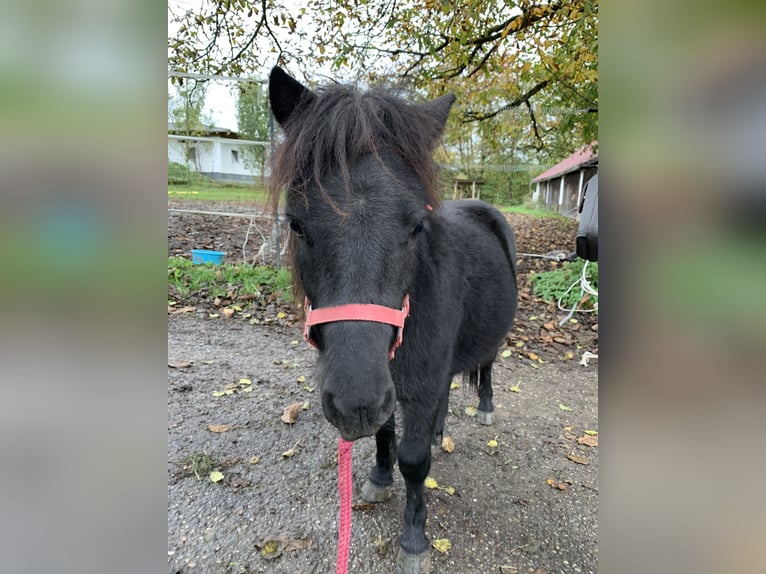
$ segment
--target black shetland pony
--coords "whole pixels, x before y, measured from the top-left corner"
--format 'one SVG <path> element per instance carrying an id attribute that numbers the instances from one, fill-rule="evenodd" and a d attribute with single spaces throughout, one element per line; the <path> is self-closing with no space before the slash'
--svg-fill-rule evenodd
<path id="1" fill-rule="evenodd" d="M 431 445 L 443 431 L 452 376 L 467 371 L 480 390 L 479 422 L 492 423 L 491 366 L 514 318 L 517 298 L 514 234 L 499 211 L 477 200 L 438 203 L 436 169 L 432 156 L 455 98 L 450 94 L 422 104 L 411 104 L 391 91 L 374 89 L 362 94 L 353 86 L 330 85 L 312 92 L 276 66 L 270 74 L 269 95 L 272 109 L 285 137 L 272 162 L 272 192 L 287 190 L 286 213 L 292 230 L 293 262 L 298 285 L 313 313 L 332 313 L 353 307 L 397 314 L 407 304 L 409 311 L 398 350 L 398 331 L 392 320 L 327 317 L 310 328 L 308 336 L 318 349 L 317 373 L 324 414 L 346 440 L 375 435 L 376 461 L 363 488 L 363 499 L 379 503 L 390 497 L 395 459 L 404 478 L 407 497 L 396 571 L 410 574 L 430 571 L 429 544 L 424 531 L 426 516 L 424 481 L 431 466 Z M 401 406 L 403 433 L 397 450 L 394 412 L 397 400 Z"/>

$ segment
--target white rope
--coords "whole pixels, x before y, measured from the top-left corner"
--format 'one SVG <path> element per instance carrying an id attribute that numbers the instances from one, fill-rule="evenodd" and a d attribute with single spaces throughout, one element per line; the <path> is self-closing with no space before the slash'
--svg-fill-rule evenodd
<path id="1" fill-rule="evenodd" d="M 596 301 L 593 309 L 578 309 L 579 304 L 582 302 L 585 292 L 598 298 L 598 292 L 587 279 L 586 272 L 589 261 L 586 260 L 583 265 L 581 276 L 566 290 L 558 300 L 557 305 L 560 310 L 568 312 L 567 316 L 559 322 L 559 326 L 563 326 L 573 315 L 575 311 L 584 312 L 593 312 L 598 310 L 598 302 Z M 562 306 L 562 301 L 573 288 L 580 285 L 580 292 L 578 300 L 572 308 L 568 309 Z"/>

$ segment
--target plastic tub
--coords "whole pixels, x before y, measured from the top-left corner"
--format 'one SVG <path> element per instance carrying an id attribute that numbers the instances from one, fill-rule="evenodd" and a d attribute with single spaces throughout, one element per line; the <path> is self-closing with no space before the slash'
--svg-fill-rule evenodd
<path id="1" fill-rule="evenodd" d="M 192 257 L 192 262 L 195 264 L 200 264 L 207 263 L 218 264 L 222 263 L 225 253 L 225 252 L 210 250 L 197 249 L 191 251 Z"/>

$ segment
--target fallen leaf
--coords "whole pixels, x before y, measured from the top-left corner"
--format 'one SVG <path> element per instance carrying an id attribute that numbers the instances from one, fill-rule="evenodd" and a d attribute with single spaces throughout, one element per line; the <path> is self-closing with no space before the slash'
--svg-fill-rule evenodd
<path id="1" fill-rule="evenodd" d="M 562 491 L 568 491 L 569 487 L 569 485 L 565 482 L 558 482 L 551 478 L 550 478 L 546 480 L 546 483 L 553 488 L 555 488 Z"/>
<path id="2" fill-rule="evenodd" d="M 212 396 L 217 397 L 224 396 L 226 393 L 222 391 L 216 391 L 212 393 Z"/>
<path id="3" fill-rule="evenodd" d="M 272 534 L 256 545 L 260 550 L 262 557 L 269 559 L 273 559 L 278 557 L 284 552 L 293 551 L 308 548 L 314 542 L 310 539 L 291 538 L 287 533 L 282 532 L 277 534 Z"/>
<path id="4" fill-rule="evenodd" d="M 204 364 L 214 364 L 214 361 L 212 360 L 206 360 L 201 362 Z"/>
<path id="5" fill-rule="evenodd" d="M 439 487 L 437 481 L 433 478 L 429 476 L 425 478 L 424 485 L 425 487 L 431 489 L 435 489 Z"/>
<path id="6" fill-rule="evenodd" d="M 300 411 L 302 406 L 301 403 L 294 403 L 284 408 L 281 418 L 282 421 L 288 424 L 292 424 L 296 422 Z"/>
<path id="7" fill-rule="evenodd" d="M 456 490 L 454 487 L 448 486 L 449 487 L 445 487 L 444 490 L 449 496 L 453 496 L 456 494 Z"/>
<path id="8" fill-rule="evenodd" d="M 220 482 L 224 477 L 223 473 L 219 471 L 211 471 L 209 475 L 210 480 L 215 483 Z"/>
<path id="9" fill-rule="evenodd" d="M 286 317 L 286 313 L 282 311 L 281 311 L 277 313 L 277 318 L 279 319 L 283 319 Z"/>
<path id="10" fill-rule="evenodd" d="M 315 387 L 307 386 L 305 386 L 302 388 L 308 392 L 313 392 L 315 389 Z"/>
<path id="11" fill-rule="evenodd" d="M 491 440 L 487 442 L 487 446 L 491 448 L 497 448 L 498 444 L 497 440 L 493 439 L 491 439 Z"/>
<path id="12" fill-rule="evenodd" d="M 168 363 L 168 367 L 173 368 L 179 369 L 186 368 L 192 366 L 192 363 L 188 361 L 169 361 Z"/>
<path id="13" fill-rule="evenodd" d="M 220 425 L 211 424 L 207 427 L 209 431 L 217 433 L 221 433 L 230 431 L 233 428 L 232 425 L 228 425 L 228 424 Z"/>
<path id="14" fill-rule="evenodd" d="M 527 352 L 527 357 L 532 360 L 535 361 L 539 359 L 539 357 L 536 353 L 532 352 Z"/>
<path id="15" fill-rule="evenodd" d="M 301 383 L 305 382 L 305 375 L 299 375 L 301 376 L 297 377 L 297 382 Z"/>
<path id="16" fill-rule="evenodd" d="M 446 553 L 452 548 L 452 544 L 449 539 L 443 538 L 445 539 L 437 539 L 433 541 L 432 545 L 435 549 L 441 553 Z"/>
<path id="17" fill-rule="evenodd" d="M 308 400 L 304 402 L 301 407 L 302 410 L 309 410 L 310 408 L 310 401 Z"/>
<path id="18" fill-rule="evenodd" d="M 565 438 L 568 440 L 574 440 L 578 437 L 574 434 L 569 432 L 565 432 L 564 434 L 564 438 Z"/>
<path id="19" fill-rule="evenodd" d="M 561 404 L 559 404 L 559 409 L 562 411 L 571 411 L 572 409 L 571 407 Z"/>
<path id="20" fill-rule="evenodd" d="M 501 564 L 500 569 L 501 574 L 517 574 L 519 573 L 519 569 L 517 567 L 509 565 L 502 565 Z"/>
<path id="21" fill-rule="evenodd" d="M 578 464 L 586 465 L 589 464 L 589 459 L 576 455 L 569 453 L 566 458 Z"/>
<path id="22" fill-rule="evenodd" d="M 551 331 L 555 329 L 554 323 L 552 322 L 548 322 L 543 325 L 544 328 Z"/>
<path id="23" fill-rule="evenodd" d="M 242 310 L 241 306 L 237 305 L 233 305 L 232 308 L 233 310 L 238 312 L 242 311 Z"/>
<path id="24" fill-rule="evenodd" d="M 209 316 L 209 318 L 218 318 L 219 316 L 219 314 L 217 313 L 210 313 Z"/>
<path id="25" fill-rule="evenodd" d="M 456 389 L 460 388 L 460 383 L 456 381 L 453 381 L 450 386 L 450 389 Z"/>
<path id="26" fill-rule="evenodd" d="M 520 392 L 520 388 L 519 385 L 514 385 L 516 386 L 511 386 L 509 389 L 511 392 L 518 393 Z"/>
<path id="27" fill-rule="evenodd" d="M 571 351 L 568 351 L 564 356 L 565 360 L 571 360 L 575 358 L 575 353 Z"/>
<path id="28" fill-rule="evenodd" d="M 477 408 L 474 406 L 469 405 L 465 407 L 465 411 L 466 415 L 471 416 L 475 416 L 477 413 Z"/>
<path id="29" fill-rule="evenodd" d="M 290 458 L 297 454 L 298 450 L 295 448 L 291 448 L 286 451 L 282 453 L 282 457 L 285 458 Z"/>
<path id="30" fill-rule="evenodd" d="M 247 378 L 241 378 L 240 380 L 239 378 L 238 384 L 241 386 L 247 386 L 252 385 L 252 380 L 251 380 Z"/>
<path id="31" fill-rule="evenodd" d="M 219 297 L 215 297 L 213 301 L 213 304 L 217 307 L 221 305 L 222 301 L 223 300 Z"/>
<path id="32" fill-rule="evenodd" d="M 584 430 L 583 432 L 587 435 L 593 436 L 597 436 L 598 435 L 598 431 L 592 430 Z"/>
<path id="33" fill-rule="evenodd" d="M 271 559 L 275 558 L 281 554 L 281 550 L 279 544 L 273 540 L 269 540 L 264 542 L 261 548 L 261 553 L 264 558 Z"/>
<path id="34" fill-rule="evenodd" d="M 451 453 L 454 451 L 455 446 L 453 440 L 448 436 L 443 438 L 441 444 L 441 448 L 444 452 Z"/>
<path id="35" fill-rule="evenodd" d="M 515 343 L 515 347 L 519 348 L 524 346 L 525 344 L 525 342 L 523 341 L 519 341 Z"/>
<path id="36" fill-rule="evenodd" d="M 258 464 L 260 461 L 260 457 L 256 456 L 254 456 L 249 459 L 249 463 L 252 465 Z"/>
<path id="37" fill-rule="evenodd" d="M 592 447 L 598 447 L 598 435 L 587 435 L 577 439 L 578 444 L 583 444 Z"/>
<path id="38" fill-rule="evenodd" d="M 290 343 L 291 346 L 297 346 L 299 344 L 298 340 L 292 340 Z"/>
<path id="39" fill-rule="evenodd" d="M 171 314 L 176 315 L 174 314 L 188 313 L 196 310 L 197 308 L 193 306 L 184 306 L 184 307 L 177 309 L 172 310 Z"/>
<path id="40" fill-rule="evenodd" d="M 225 318 L 231 318 L 234 314 L 235 313 L 233 309 L 226 307 L 228 308 L 224 308 L 222 312 Z"/>
<path id="41" fill-rule="evenodd" d="M 511 356 L 512 352 L 510 349 L 506 349 L 501 352 L 501 357 L 506 358 Z"/>

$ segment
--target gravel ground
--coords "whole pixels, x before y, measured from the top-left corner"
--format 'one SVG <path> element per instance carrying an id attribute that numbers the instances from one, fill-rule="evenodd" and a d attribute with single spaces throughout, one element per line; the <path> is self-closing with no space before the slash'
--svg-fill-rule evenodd
<path id="1" fill-rule="evenodd" d="M 337 433 L 322 415 L 318 389 L 313 389 L 314 350 L 302 342 L 299 325 L 254 325 L 234 319 L 210 318 L 206 309 L 168 316 L 168 567 L 170 573 L 334 573 L 337 525 L 336 455 Z M 456 446 L 451 454 L 435 449 L 431 475 L 443 487 L 454 487 L 454 496 L 441 489 L 427 491 L 429 539 L 449 538 L 453 548 L 443 555 L 431 548 L 433 573 L 595 573 L 598 569 L 598 448 L 577 443 L 586 430 L 597 429 L 597 363 L 582 366 L 575 360 L 530 361 L 523 353 L 515 353 L 498 359 L 494 369 L 495 425 L 485 428 L 465 413 L 466 406 L 478 404 L 475 396 L 462 386 L 452 392 L 446 431 Z M 374 506 L 362 504 L 359 492 L 374 455 L 374 439 L 361 439 L 354 445 L 354 509 L 350 569 L 351 573 L 390 574 L 393 570 L 405 501 L 402 477 L 395 470 L 395 493 L 389 502 Z M 284 406 L 297 402 L 307 407 L 292 426 L 280 421 Z M 210 470 L 222 471 L 224 478 L 216 484 L 209 479 Z M 207 425 L 231 425 L 227 432 L 211 432 Z M 191 464 L 207 456 L 209 466 Z M 486 445 L 492 438 L 498 441 L 495 450 Z M 238 384 L 243 377 L 252 381 L 248 386 Z M 215 396 L 227 388 L 233 393 Z"/>
<path id="2" fill-rule="evenodd" d="M 168 564 L 170 573 L 334 573 L 338 510 L 336 450 L 337 432 L 323 417 L 313 378 L 314 350 L 302 342 L 299 320 L 289 307 L 273 303 L 252 309 L 250 300 L 224 299 L 214 303 L 203 291 L 182 299 L 168 292 L 175 305 L 168 308 Z M 464 411 L 478 399 L 462 387 L 452 391 L 446 431 L 456 446 L 451 454 L 435 449 L 431 475 L 443 489 L 426 491 L 429 517 L 426 531 L 431 540 L 448 538 L 453 546 L 446 554 L 431 550 L 433 573 L 552 573 L 597 572 L 598 448 L 577 443 L 586 430 L 597 429 L 597 360 L 584 367 L 577 363 L 585 350 L 598 354 L 598 316 L 578 313 L 576 323 L 557 324 L 567 314 L 532 294 L 526 276 L 558 266 L 548 258 L 519 257 L 520 303 L 513 329 L 493 371 L 496 409 L 494 426 L 482 427 Z M 374 457 L 374 440 L 358 440 L 354 447 L 354 509 L 350 569 L 352 573 L 388 574 L 393 572 L 405 495 L 402 479 L 395 469 L 395 493 L 387 503 L 375 506 L 362 504 L 359 491 Z M 168 215 L 168 254 L 189 257 L 193 247 L 224 250 L 227 261 L 242 261 L 244 243 L 248 262 L 252 261 L 271 225 L 269 218 L 237 218 L 173 212 Z M 509 214 L 520 254 L 573 250 L 576 223 L 570 220 Z M 217 202 L 173 201 L 168 207 L 242 213 L 263 213 L 262 207 Z M 279 420 L 286 405 L 307 403 L 294 425 Z M 220 308 L 240 304 L 255 318 L 248 320 L 243 311 L 226 320 Z M 209 479 L 210 470 L 220 471 L 224 478 L 216 484 Z M 208 425 L 230 425 L 226 432 L 211 432 Z M 493 450 L 486 443 L 494 438 L 499 445 Z M 176 312 L 184 306 L 195 308 L 189 312 Z M 240 386 L 243 377 L 253 383 Z"/>

